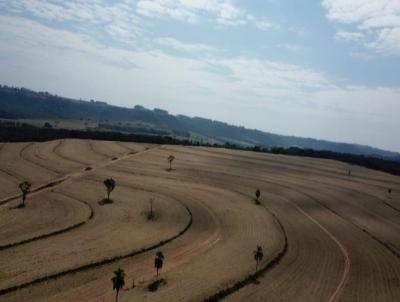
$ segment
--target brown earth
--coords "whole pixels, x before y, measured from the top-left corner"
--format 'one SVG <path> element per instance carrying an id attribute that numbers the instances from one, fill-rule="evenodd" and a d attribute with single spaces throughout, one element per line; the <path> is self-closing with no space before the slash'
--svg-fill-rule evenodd
<path id="1" fill-rule="evenodd" d="M 83 140 L 63 140 L 43 143 L 1 144 L 0 152 L 0 301 L 115 301 L 110 278 L 119 266 L 126 272 L 125 287 L 120 293 L 120 301 L 197 301 L 224 296 L 229 301 L 400 301 L 400 178 L 383 173 L 334 161 L 210 148 L 169 146 Z M 161 274 L 163 281 L 157 291 L 150 292 L 147 287 L 155 280 L 154 257 L 157 250 L 162 250 L 166 258 Z M 260 266 L 265 269 L 255 283 L 244 280 L 255 272 L 253 253 L 257 245 L 263 246 L 264 258 Z M 17 184 L 28 179 L 36 191 L 28 196 L 25 209 L 16 208 L 20 201 Z M 98 202 L 105 198 L 104 178 L 116 179 L 117 185 L 111 195 L 112 203 L 103 205 Z M 154 220 L 148 220 L 150 199 L 154 200 Z M 261 190 L 261 205 L 257 205 L 253 197 L 257 187 Z M 171 153 L 176 157 L 170 172 L 167 158 Z M 390 197 L 387 188 L 394 190 Z M 351 168 L 352 176 L 346 175 Z"/>

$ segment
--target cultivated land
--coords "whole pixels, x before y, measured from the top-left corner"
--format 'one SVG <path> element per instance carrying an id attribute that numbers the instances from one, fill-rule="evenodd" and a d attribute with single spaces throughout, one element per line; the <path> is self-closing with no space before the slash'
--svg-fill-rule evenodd
<path id="1" fill-rule="evenodd" d="M 114 301 L 111 279 L 119 266 L 126 272 L 125 285 L 118 301 L 203 301 L 255 273 L 254 251 L 259 244 L 263 247 L 264 255 L 260 268 L 267 268 L 257 282 L 250 282 L 226 297 L 226 301 L 400 301 L 400 178 L 383 173 L 333 161 L 199 147 L 166 146 L 83 140 L 64 140 L 41 143 L 0 144 L 0 301 Z M 161 275 L 165 282 L 154 292 L 148 291 L 148 285 L 155 280 L 154 256 L 159 249 L 166 256 Z M 32 192 L 28 196 L 25 209 L 16 208 L 20 201 L 18 185 L 23 179 L 32 182 Z M 113 204 L 98 204 L 106 196 L 103 180 L 112 177 L 118 183 L 111 195 Z M 155 218 L 149 222 L 147 218 L 151 197 L 154 201 Z M 261 205 L 255 204 L 254 193 L 257 187 L 261 190 Z M 172 154 L 176 157 L 169 172 L 167 157 Z M 387 188 L 393 189 L 390 197 Z"/>

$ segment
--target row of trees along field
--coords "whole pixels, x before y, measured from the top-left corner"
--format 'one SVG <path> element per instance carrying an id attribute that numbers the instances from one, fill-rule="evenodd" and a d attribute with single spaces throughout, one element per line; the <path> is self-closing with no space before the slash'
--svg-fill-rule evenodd
<path id="1" fill-rule="evenodd" d="M 149 143 L 160 144 L 200 146 L 233 149 L 267 153 L 330 159 L 336 160 L 396 175 L 400 175 L 400 159 L 389 159 L 380 157 L 359 155 L 320 150 L 304 149 L 296 147 L 286 148 L 280 147 L 266 148 L 258 146 L 246 147 L 231 143 L 217 144 L 204 143 L 187 139 L 179 139 L 168 136 L 126 134 L 117 132 L 95 131 L 86 131 L 62 129 L 54 129 L 47 127 L 40 128 L 21 123 L 19 126 L 7 124 L 0 124 L 0 142 L 16 142 L 39 141 L 46 141 L 71 138 L 129 142 Z"/>

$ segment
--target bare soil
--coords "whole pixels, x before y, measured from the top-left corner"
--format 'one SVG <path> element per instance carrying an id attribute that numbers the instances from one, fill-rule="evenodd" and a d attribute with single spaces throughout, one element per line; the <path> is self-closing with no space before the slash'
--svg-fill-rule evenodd
<path id="1" fill-rule="evenodd" d="M 400 301 L 400 178 L 383 173 L 330 160 L 314 159 L 212 148 L 169 146 L 83 140 L 63 140 L 41 143 L 3 144 L 0 149 L 0 301 L 114 301 L 111 279 L 118 266 L 126 272 L 125 287 L 120 293 L 120 301 L 202 301 L 210 297 L 219 298 L 226 289 L 233 288 L 224 300 L 232 301 Z M 255 273 L 253 253 L 258 244 L 263 247 L 264 255 L 260 268 L 266 268 L 256 282 L 242 282 Z M 165 262 L 160 274 L 163 281 L 155 290 L 149 291 L 149 286 L 155 282 L 154 256 L 159 249 L 165 254 Z M 24 180 L 31 181 L 35 192 L 28 195 L 25 209 L 14 209 L 20 202 L 18 184 Z M 112 203 L 103 206 L 98 203 L 107 196 L 102 180 L 112 177 L 118 183 L 111 195 Z M 153 199 L 154 219 L 147 220 L 151 199 Z M 254 202 L 256 188 L 261 190 L 260 206 Z M 172 153 L 175 158 L 170 172 L 167 159 Z M 393 189 L 390 197 L 387 191 L 389 187 Z M 346 175 L 350 168 L 352 176 Z"/>

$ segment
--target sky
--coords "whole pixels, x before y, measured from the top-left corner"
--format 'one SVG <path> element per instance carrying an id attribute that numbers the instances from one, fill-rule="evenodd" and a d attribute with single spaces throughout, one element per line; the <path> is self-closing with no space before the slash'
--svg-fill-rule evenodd
<path id="1" fill-rule="evenodd" d="M 163 108 L 171 113 L 203 117 L 275 133 L 369 145 L 400 152 L 400 0 L 152 0 L 70 0 L 0 0 L 0 84 L 27 88 L 73 98 L 98 100 L 125 107 L 132 107 L 138 104 L 150 108 Z"/>

